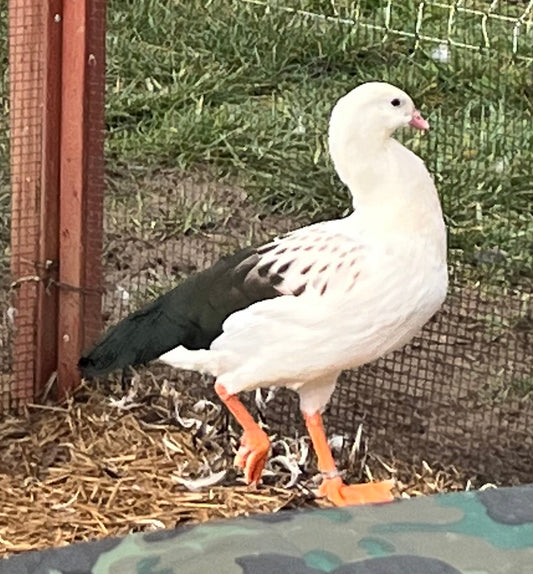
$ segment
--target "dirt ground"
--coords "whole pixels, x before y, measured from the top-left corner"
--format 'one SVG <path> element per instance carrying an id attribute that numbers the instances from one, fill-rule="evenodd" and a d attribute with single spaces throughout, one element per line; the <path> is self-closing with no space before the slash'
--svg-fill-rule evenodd
<path id="1" fill-rule="evenodd" d="M 118 386 L 83 387 L 68 404 L 31 407 L 24 418 L 6 418 L 0 425 L 0 555 L 145 530 L 151 530 L 194 522 L 307 506 L 328 506 L 327 502 L 316 500 L 312 492 L 316 486 L 316 466 L 306 438 L 281 437 L 272 433 L 273 450 L 261 488 L 253 489 L 244 486 L 241 475 L 231 467 L 238 436 L 223 410 L 215 404 L 195 398 L 203 385 L 201 381 L 186 394 L 164 383 L 165 376 L 155 377 L 147 376 L 127 402 L 111 401 L 111 395 L 120 396 Z M 437 492 L 459 490 L 469 486 L 468 476 L 451 467 L 432 468 L 426 463 L 412 465 L 392 459 L 384 459 L 369 452 L 364 438 L 346 462 L 348 477 L 396 478 L 396 495 L 406 497 Z M 195 479 L 210 477 L 216 484 L 196 490 Z"/>
<path id="2" fill-rule="evenodd" d="M 284 391 L 248 396 L 246 401 L 273 438 L 273 451 L 264 486 L 254 492 L 245 487 L 230 462 L 239 436 L 213 396 L 210 382 L 196 375 L 155 368 L 139 372 L 125 398 L 117 378 L 83 387 L 67 405 L 32 406 L 24 418 L 0 417 L 0 553 L 9 553 L 133 531 L 299 506 L 327 504 L 312 497 L 316 467 L 299 416 L 296 396 Z M 425 329 L 423 335 L 401 352 L 342 377 L 325 416 L 335 453 L 350 482 L 392 476 L 397 480 L 397 495 L 405 496 L 482 486 L 486 483 L 507 484 L 533 482 L 533 359 L 531 298 L 524 290 L 482 289 L 455 276 L 445 308 Z M 190 273 L 203 268 L 239 245 L 258 242 L 303 223 L 290 218 L 256 215 L 242 190 L 226 183 L 164 171 L 147 174 L 109 174 L 106 216 L 104 318 L 111 324 Z M 2 357 L 6 365 L 10 325 L 4 310 L 1 323 Z M 207 477 L 207 484 L 198 492 L 189 480 Z M 2 309 L 8 304 L 3 290 Z"/>

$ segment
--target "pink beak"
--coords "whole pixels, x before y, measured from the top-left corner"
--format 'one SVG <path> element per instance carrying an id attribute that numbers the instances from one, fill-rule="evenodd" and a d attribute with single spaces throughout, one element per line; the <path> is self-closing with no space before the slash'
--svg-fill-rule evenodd
<path id="1" fill-rule="evenodd" d="M 422 130 L 429 130 L 429 124 L 422 116 L 418 110 L 415 110 L 409 123 L 410 126 L 417 129 Z"/>

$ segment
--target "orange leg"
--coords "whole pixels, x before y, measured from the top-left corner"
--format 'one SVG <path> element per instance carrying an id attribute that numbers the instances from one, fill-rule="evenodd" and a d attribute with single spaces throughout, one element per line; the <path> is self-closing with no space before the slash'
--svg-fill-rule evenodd
<path id="1" fill-rule="evenodd" d="M 319 496 L 326 498 L 338 506 L 372 503 L 379 503 L 392 501 L 393 497 L 390 492 L 394 484 L 392 480 L 374 483 L 369 483 L 353 485 L 345 485 L 338 473 L 327 439 L 323 426 L 321 415 L 317 412 L 311 415 L 304 413 L 304 417 L 311 440 L 318 459 L 319 470 L 325 475 L 319 490 Z"/>
<path id="2" fill-rule="evenodd" d="M 235 464 L 244 470 L 245 479 L 248 484 L 253 483 L 257 484 L 260 480 L 267 459 L 270 446 L 270 442 L 267 435 L 259 426 L 236 395 L 229 394 L 225 387 L 220 383 L 215 383 L 215 391 L 243 429 L 244 432 L 241 438 L 241 445 L 235 459 Z"/>

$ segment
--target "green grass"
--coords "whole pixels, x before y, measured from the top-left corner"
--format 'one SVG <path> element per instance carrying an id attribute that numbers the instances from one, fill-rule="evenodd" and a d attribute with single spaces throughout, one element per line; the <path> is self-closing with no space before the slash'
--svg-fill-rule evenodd
<path id="1" fill-rule="evenodd" d="M 330 218 L 350 208 L 345 191 L 338 182 L 328 158 L 325 136 L 329 112 L 335 100 L 357 83 L 374 79 L 388 80 L 408 90 L 434 127 L 428 136 L 400 134 L 407 144 L 423 157 L 436 178 L 449 225 L 451 257 L 460 273 L 466 265 L 475 278 L 488 276 L 520 284 L 531 278 L 533 263 L 533 235 L 531 166 L 533 162 L 533 85 L 531 63 L 522 57 L 533 54 L 533 37 L 523 25 L 516 59 L 512 55 L 514 22 L 457 11 L 451 35 L 452 41 L 482 46 L 488 37 L 491 47 L 480 50 L 453 48 L 448 63 L 437 62 L 430 56 L 437 44 L 422 39 L 415 47 L 414 39 L 369 28 L 366 24 L 386 25 L 387 14 L 384 0 L 271 0 L 271 8 L 239 0 L 186 0 L 108 0 L 107 162 L 114 173 L 128 165 L 144 171 L 163 166 L 187 171 L 206 167 L 218 176 L 234 177 L 252 196 L 261 210 L 305 214 L 311 219 Z M 8 241 L 7 124 L 7 35 L 4 5 L 0 9 L 0 172 L 0 240 Z M 387 23 L 392 29 L 414 32 L 419 14 L 419 1 L 395 0 Z M 427 2 L 422 16 L 420 34 L 445 39 L 450 11 Z M 296 8 L 334 17 L 359 18 L 360 27 L 287 12 L 283 7 Z M 514 18 L 524 10 L 524 2 L 508 2 L 497 5 Z M 474 0 L 467 5 L 485 12 L 492 2 Z"/>
<path id="2" fill-rule="evenodd" d="M 436 177 L 449 223 L 452 258 L 459 264 L 475 264 L 478 271 L 497 272 L 513 282 L 531 274 L 533 235 L 531 212 L 533 148 L 531 63 L 511 57 L 512 28 L 509 23 L 490 20 L 487 26 L 492 48 L 481 52 L 452 48 L 450 62 L 441 64 L 430 56 L 435 44 L 422 41 L 413 54 L 413 40 L 390 34 L 384 42 L 382 33 L 295 14 L 244 2 L 144 0 L 110 0 L 108 8 L 108 59 L 107 140 L 108 162 L 129 163 L 150 167 L 161 165 L 188 170 L 203 164 L 234 177 L 250 192 L 261 208 L 289 213 L 308 213 L 311 219 L 331 217 L 349 208 L 346 193 L 338 183 L 326 152 L 325 135 L 329 111 L 336 98 L 358 83 L 378 78 L 390 81 L 408 90 L 435 127 L 426 138 L 402 133 L 409 146 L 422 156 Z M 453 40 L 479 44 L 483 41 L 479 16 L 458 15 Z M 414 30 L 418 2 L 395 2 L 391 18 L 392 27 Z M 428 6 L 423 21 L 422 33 L 440 38 L 445 34 L 446 12 Z M 357 3 L 363 22 L 384 23 L 383 2 L 376 0 Z M 319 1 L 291 1 L 271 3 L 335 15 L 335 3 Z M 336 4 L 336 13 L 345 17 L 353 13 L 346 2 Z M 533 53 L 531 34 L 528 45 L 519 44 L 519 54 Z M 490 3 L 475 2 L 477 8 Z"/>
<path id="3" fill-rule="evenodd" d="M 507 402 L 511 400 L 517 400 L 524 403 L 533 402 L 533 379 L 529 377 L 515 378 L 517 377 L 508 378 L 508 374 L 503 369 L 501 372 L 487 377 L 485 384 L 481 388 L 479 394 L 481 400 L 485 401 L 492 405 L 495 405 Z"/>

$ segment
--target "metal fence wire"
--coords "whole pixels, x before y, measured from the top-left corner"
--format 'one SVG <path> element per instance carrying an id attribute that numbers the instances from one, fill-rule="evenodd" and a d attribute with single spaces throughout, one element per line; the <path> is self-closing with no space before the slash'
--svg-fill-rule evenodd
<path id="1" fill-rule="evenodd" d="M 57 379 L 57 399 L 80 379 L 76 365 L 81 346 L 94 340 L 100 330 L 102 213 L 103 193 L 103 156 L 105 0 L 92 0 L 85 5 L 54 0 L 44 3 L 39 0 L 11 0 L 0 6 L 1 44 L 0 187 L 2 228 L 0 254 L 2 319 L 0 333 L 2 367 L 0 373 L 0 411 L 20 411 L 29 403 L 42 398 L 43 390 Z"/>
<path id="2" fill-rule="evenodd" d="M 42 48 L 42 27 L 41 8 L 33 1 L 15 3 L 11 6 L 9 32 L 6 7 L 0 8 L 0 33 L 2 68 L 0 99 L 1 104 L 0 129 L 0 208 L 1 212 L 0 251 L 0 299 L 2 307 L 2 317 L 0 331 L 0 357 L 2 368 L 0 375 L 0 411 L 34 399 L 34 390 L 31 384 L 35 358 L 34 328 L 36 316 L 37 284 L 32 281 L 22 281 L 14 298 L 10 288 L 10 255 L 13 275 L 19 278 L 34 276 L 33 262 L 37 259 L 39 223 L 39 208 L 41 175 L 42 105 L 42 84 L 44 72 L 41 58 Z M 12 348 L 22 359 L 17 364 L 17 368 L 13 373 L 11 352 Z M 11 154 L 9 147 L 9 116 L 11 120 Z M 18 331 L 12 331 L 16 312 Z M 9 85 L 7 72 L 8 52 L 9 56 Z M 11 211 L 11 236 L 9 232 L 10 207 Z M 27 382 L 25 384 L 15 384 L 16 379 Z"/>
<path id="3" fill-rule="evenodd" d="M 10 186 L 8 112 L 9 88 L 7 75 L 8 55 L 8 39 L 7 14 L 5 10 L 0 10 L 0 123 L 0 244 L 0 303 L 2 311 L 0 319 L 0 362 L 2 366 L 0 378 L 0 413 L 9 407 L 9 398 L 12 392 L 10 385 L 10 368 L 11 360 L 10 353 L 11 349 L 8 308 L 9 310 L 8 289 L 10 278 L 9 246 L 10 220 Z"/>
<path id="4" fill-rule="evenodd" d="M 109 156 L 131 157 L 124 167 L 110 161 L 106 214 L 106 316 L 111 323 L 192 271 L 202 269 L 236 246 L 263 241 L 277 233 L 342 210 L 346 205 L 323 195 L 344 196 L 331 173 L 324 142 L 329 105 L 350 86 L 361 81 L 381 78 L 413 89 L 415 98 L 431 110 L 432 135 L 408 142 L 434 172 L 450 227 L 452 286 L 444 309 L 409 347 L 372 365 L 344 374 L 327 411 L 328 432 L 344 436 L 349 445 L 361 426 L 374 452 L 460 464 L 488 480 L 530 480 L 532 439 L 531 260 L 527 245 L 531 235 L 531 218 L 527 211 L 528 174 L 531 157 L 530 112 L 522 86 L 508 85 L 508 77 L 524 73 L 531 63 L 531 3 L 253 1 L 214 10 L 195 8 L 205 23 L 198 31 L 186 29 L 187 10 L 154 3 L 149 17 L 140 10 L 125 24 L 120 2 L 110 3 L 108 36 L 112 53 L 108 75 Z M 286 436 L 300 431 L 297 397 L 280 390 L 261 413 L 271 430 Z M 219 124 L 220 145 L 207 141 L 210 122 Z M 167 371 L 186 395 L 194 384 Z M 199 157 L 208 167 L 191 174 L 186 168 Z M 155 162 L 137 152 L 144 147 L 164 158 Z M 230 80 L 216 79 L 217 69 L 224 69 Z M 132 34 L 121 37 L 125 25 L 133 26 Z M 117 56 L 127 41 L 128 56 Z M 217 179 L 228 172 L 238 178 Z M 332 78 L 339 91 L 326 86 Z M 249 403 L 257 412 L 257 402 L 251 396 Z M 161 22 L 166 17 L 174 21 L 165 27 Z M 294 84 L 305 83 L 307 92 Z M 228 47 L 220 34 L 230 38 Z M 499 72 L 506 65 L 507 77 Z"/>
<path id="5" fill-rule="evenodd" d="M 531 205 L 533 16 L 533 1 L 399 1 L 243 0 L 227 3 L 108 0 L 107 9 L 106 191 L 104 213 L 104 319 L 109 326 L 185 277 L 214 263 L 221 255 L 246 244 L 257 244 L 288 229 L 344 213 L 348 205 L 327 156 L 325 135 L 329 110 L 335 99 L 359 82 L 380 78 L 405 88 L 429 116 L 432 128 L 428 138 L 401 134 L 434 174 L 449 228 L 451 283 L 445 308 L 426 326 L 421 336 L 401 351 L 362 368 L 343 374 L 325 415 L 329 433 L 343 436 L 348 448 L 361 431 L 375 453 L 407 460 L 418 458 L 464 467 L 484 480 L 508 482 L 531 481 L 533 444 L 532 239 Z M 254 394 L 247 401 L 272 431 L 286 436 L 301 432 L 297 398 L 288 391 L 262 392 L 263 402 Z M 142 375 L 169 378 L 184 394 L 207 393 L 199 377 L 149 367 Z M 9 189 L 14 207 L 19 176 L 12 166 L 10 182 L 5 172 L 0 173 L 2 224 L 7 218 Z M 2 273 L 2 359 L 7 356 L 10 335 L 7 273 Z M 13 401 L 13 387 L 2 381 L 3 408 Z M 0 231 L 2 266 L 9 255 L 9 238 Z M 6 122 L 8 94 L 2 83 L 2 122 Z M 8 156 L 4 129 L 0 135 L 2 161 Z M 15 75 L 11 60 L 12 80 L 20 91 L 26 80 Z"/>

